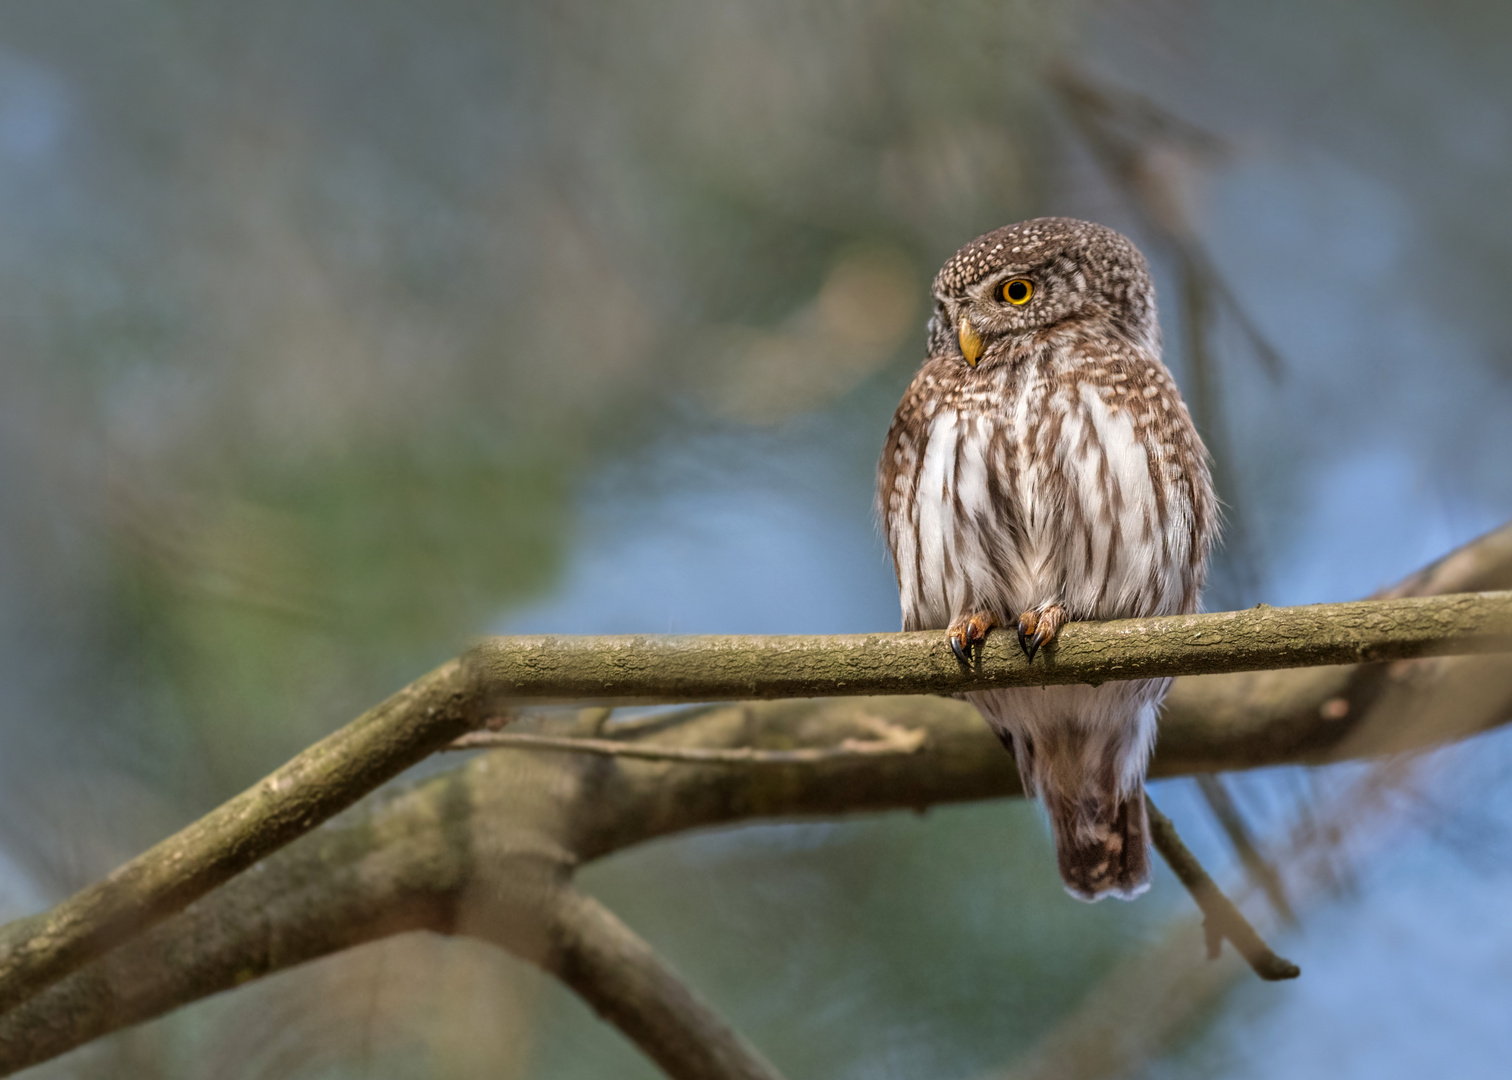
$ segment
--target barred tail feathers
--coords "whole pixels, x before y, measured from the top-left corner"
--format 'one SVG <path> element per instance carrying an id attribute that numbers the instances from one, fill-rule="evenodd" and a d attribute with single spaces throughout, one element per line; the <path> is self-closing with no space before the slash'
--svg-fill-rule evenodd
<path id="1" fill-rule="evenodd" d="M 1167 685 L 1162 681 L 1120 683 L 1116 698 L 1107 687 L 1053 687 L 1042 690 L 997 690 L 968 695 L 1016 758 L 1026 795 L 1039 798 L 1048 812 L 1062 879 L 1069 894 L 1088 903 L 1110 896 L 1132 901 L 1150 886 L 1149 834 L 1143 779 L 1154 734 L 1155 704 Z"/>
<path id="2" fill-rule="evenodd" d="M 1051 821 L 1060 873 L 1068 894 L 1091 903 L 1109 896 L 1133 901 L 1150 887 L 1149 834 L 1142 783 L 1134 791 L 1125 793 L 1108 792 L 1106 798 L 1089 798 L 1087 793 L 1067 798 L 1060 792 L 1042 792 Z"/>

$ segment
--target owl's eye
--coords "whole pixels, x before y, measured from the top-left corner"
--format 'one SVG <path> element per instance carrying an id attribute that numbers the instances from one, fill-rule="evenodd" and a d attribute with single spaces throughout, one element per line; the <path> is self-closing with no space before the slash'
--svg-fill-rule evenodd
<path id="1" fill-rule="evenodd" d="M 1017 306 L 1021 306 L 1029 301 L 1033 294 L 1033 285 L 1028 279 L 1016 278 L 1008 281 L 1002 286 L 1001 295 L 1004 300 Z"/>

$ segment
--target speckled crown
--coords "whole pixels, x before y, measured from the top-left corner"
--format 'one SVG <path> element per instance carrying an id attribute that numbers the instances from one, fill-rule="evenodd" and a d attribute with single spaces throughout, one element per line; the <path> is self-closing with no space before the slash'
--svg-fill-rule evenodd
<path id="1" fill-rule="evenodd" d="M 970 285 L 1008 266 L 1030 266 L 1042 263 L 1067 250 L 1076 250 L 1089 277 L 1103 277 L 1098 273 L 1119 266 L 1141 273 L 1147 273 L 1145 261 L 1132 242 L 1118 232 L 1096 223 L 1064 217 L 1043 217 L 1005 226 L 984 234 L 967 243 L 944 263 L 934 281 L 934 290 L 938 295 L 961 296 Z M 1113 276 L 1124 278 L 1128 273 Z"/>

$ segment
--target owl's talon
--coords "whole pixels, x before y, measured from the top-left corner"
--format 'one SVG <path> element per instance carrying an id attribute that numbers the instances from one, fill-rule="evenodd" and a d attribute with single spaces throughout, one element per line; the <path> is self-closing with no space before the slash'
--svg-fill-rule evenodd
<path id="1" fill-rule="evenodd" d="M 971 649 L 984 642 L 990 629 L 997 624 L 997 619 L 991 612 L 979 611 L 955 623 L 948 629 L 948 640 L 953 653 L 962 665 L 969 665 Z"/>
<path id="2" fill-rule="evenodd" d="M 1053 641 L 1067 618 L 1064 608 L 1057 604 L 1049 607 L 1040 612 L 1028 611 L 1021 615 L 1018 622 L 1018 635 L 1020 644 L 1029 662 L 1032 662 L 1039 649 Z"/>

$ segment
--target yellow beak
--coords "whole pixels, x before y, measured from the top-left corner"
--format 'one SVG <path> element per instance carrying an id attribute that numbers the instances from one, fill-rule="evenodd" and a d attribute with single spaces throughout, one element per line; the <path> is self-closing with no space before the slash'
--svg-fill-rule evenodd
<path id="1" fill-rule="evenodd" d="M 962 354 L 970 366 L 976 367 L 983 350 L 983 341 L 970 322 L 969 317 L 963 314 L 958 327 L 958 340 Z"/>

